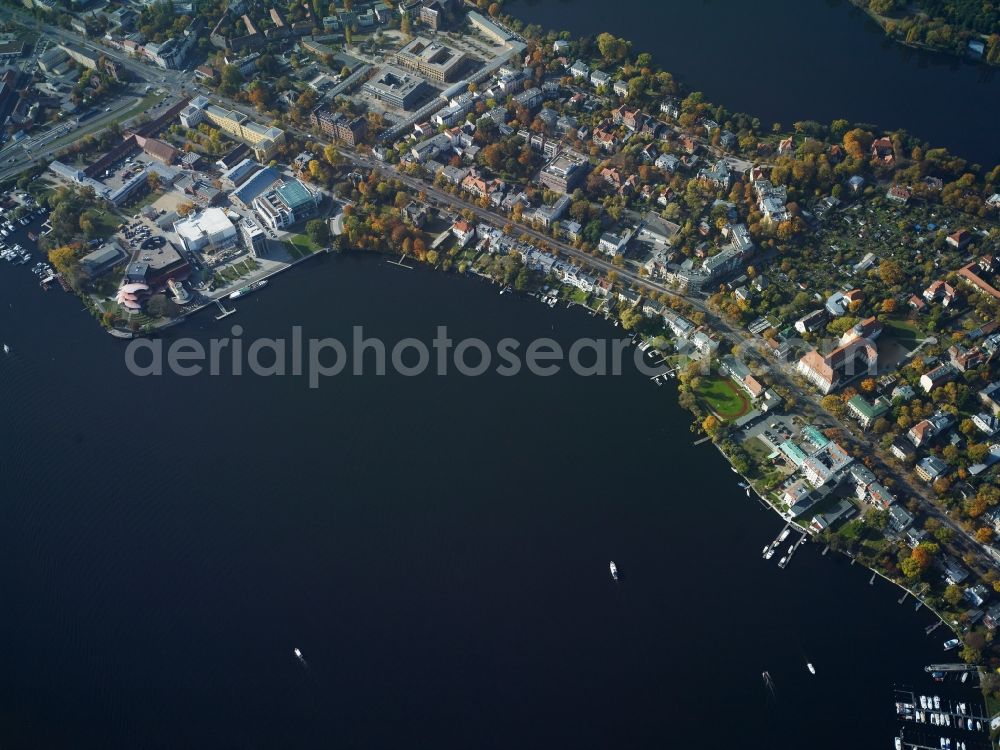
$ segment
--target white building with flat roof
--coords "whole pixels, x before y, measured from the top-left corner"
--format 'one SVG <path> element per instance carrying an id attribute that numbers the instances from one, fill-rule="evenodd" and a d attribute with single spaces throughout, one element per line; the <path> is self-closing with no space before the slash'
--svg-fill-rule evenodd
<path id="1" fill-rule="evenodd" d="M 221 208 L 208 208 L 196 214 L 190 215 L 181 221 L 175 222 L 174 229 L 184 248 L 190 252 L 199 252 L 206 248 L 220 249 L 235 245 L 237 241 L 237 231 L 233 223 Z"/>

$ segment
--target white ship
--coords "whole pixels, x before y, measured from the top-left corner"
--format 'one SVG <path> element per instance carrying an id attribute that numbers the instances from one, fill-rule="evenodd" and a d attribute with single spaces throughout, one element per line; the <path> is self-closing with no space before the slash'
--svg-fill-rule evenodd
<path id="1" fill-rule="evenodd" d="M 295 657 L 301 660 L 303 659 L 302 651 L 298 648 L 294 648 L 293 651 Z"/>
<path id="2" fill-rule="evenodd" d="M 614 581 L 618 581 L 618 570 L 616 565 L 614 561 L 611 561 L 609 564 L 610 573 Z"/>
<path id="3" fill-rule="evenodd" d="M 807 663 L 807 667 L 810 673 L 814 675 L 816 675 L 816 670 L 813 664 L 811 663 Z"/>

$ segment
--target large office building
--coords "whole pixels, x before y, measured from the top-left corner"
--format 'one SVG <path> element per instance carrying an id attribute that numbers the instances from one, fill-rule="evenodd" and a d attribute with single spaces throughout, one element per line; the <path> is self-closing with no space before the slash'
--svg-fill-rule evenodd
<path id="1" fill-rule="evenodd" d="M 248 217 L 243 219 L 239 224 L 239 232 L 245 246 L 254 256 L 259 257 L 263 256 L 267 254 L 267 240 L 265 232 L 256 220 Z"/>
<path id="2" fill-rule="evenodd" d="M 263 222 L 276 231 L 312 217 L 316 215 L 319 201 L 317 196 L 310 191 L 302 182 L 296 179 L 291 179 L 257 197 L 253 202 L 253 207 Z"/>
<path id="3" fill-rule="evenodd" d="M 363 90 L 372 97 L 391 106 L 399 109 L 410 110 L 423 99 L 427 85 L 421 78 L 410 75 L 398 68 L 386 66 L 364 84 Z"/>
<path id="4" fill-rule="evenodd" d="M 395 63 L 414 71 L 431 80 L 442 83 L 458 80 L 468 59 L 463 53 L 437 42 L 421 37 L 416 37 L 395 54 Z"/>
<path id="5" fill-rule="evenodd" d="M 557 156 L 545 165 L 540 174 L 539 178 L 541 183 L 552 190 L 563 193 L 570 192 L 583 181 L 587 173 L 587 160 L 581 156 L 576 156 L 568 151 Z"/>
<path id="6" fill-rule="evenodd" d="M 127 284 L 146 284 L 151 290 L 166 284 L 169 279 L 183 279 L 189 274 L 190 268 L 187 261 L 170 242 L 165 242 L 163 245 L 139 250 L 127 266 L 124 279 Z"/>
<path id="7" fill-rule="evenodd" d="M 192 214 L 182 220 L 175 223 L 173 228 L 185 249 L 190 252 L 198 252 L 208 249 L 213 251 L 231 247 L 237 243 L 237 232 L 232 222 L 223 210 L 219 208 L 209 208 L 196 214 Z"/>
<path id="8" fill-rule="evenodd" d="M 206 120 L 233 137 L 246 143 L 251 147 L 257 160 L 264 163 L 274 158 L 279 148 L 285 141 L 284 131 L 274 126 L 265 126 L 250 120 L 248 116 L 235 110 L 228 110 L 210 103 L 206 97 L 200 96 L 194 99 L 179 114 L 181 124 L 190 129 Z"/>
<path id="9" fill-rule="evenodd" d="M 348 145 L 353 146 L 360 142 L 364 136 L 366 128 L 366 119 L 360 116 L 352 118 L 344 113 L 331 111 L 325 108 L 318 108 L 311 114 L 310 119 L 312 125 L 328 136 Z"/>

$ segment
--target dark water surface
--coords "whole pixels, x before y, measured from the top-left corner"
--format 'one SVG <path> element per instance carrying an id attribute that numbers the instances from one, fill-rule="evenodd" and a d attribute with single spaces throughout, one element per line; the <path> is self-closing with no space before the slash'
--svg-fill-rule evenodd
<path id="1" fill-rule="evenodd" d="M 887 129 L 903 128 L 921 138 L 989 168 L 1000 163 L 1000 136 L 997 125 L 1000 109 L 1000 70 L 946 55 L 911 49 L 887 39 L 878 25 L 845 0 L 770 0 L 760 3 L 737 0 L 616 0 L 513 0 L 504 9 L 525 21 L 553 29 L 593 36 L 606 30 L 633 41 L 633 52 L 652 52 L 655 62 L 692 89 L 702 91 L 711 102 L 761 118 L 765 124 L 779 120 L 788 128 L 796 120 L 814 120 L 827 123 L 837 118 L 876 124 Z"/>
<path id="2" fill-rule="evenodd" d="M 123 343 L 102 334 L 69 294 L 40 291 L 27 269 L 0 265 L 0 338 L 14 348 L 0 363 L 0 597 L 0 747 L 7 748 L 422 748 L 519 747 L 888 748 L 895 728 L 889 688 L 940 655 L 940 636 L 923 635 L 931 615 L 896 604 L 897 591 L 807 544 L 784 572 L 759 554 L 781 527 L 777 518 L 743 496 L 726 464 L 710 446 L 695 447 L 671 387 L 657 388 L 633 370 L 621 377 L 339 377 L 312 391 L 300 377 L 135 378 L 123 367 Z M 410 335 L 429 339 L 442 323 L 455 339 L 551 336 L 563 342 L 618 332 L 579 310 L 555 311 L 474 280 L 400 269 L 373 258 L 330 257 L 282 276 L 220 324 L 204 313 L 177 332 L 205 340 L 242 324 L 245 337 L 286 336 L 296 323 L 310 336 L 349 338 L 354 323 L 393 342 Z M 776 682 L 777 700 L 768 697 L 760 674 L 768 669 Z M 616 586 L 607 572 L 613 558 L 624 574 Z M 302 648 L 308 668 L 291 655 Z"/>

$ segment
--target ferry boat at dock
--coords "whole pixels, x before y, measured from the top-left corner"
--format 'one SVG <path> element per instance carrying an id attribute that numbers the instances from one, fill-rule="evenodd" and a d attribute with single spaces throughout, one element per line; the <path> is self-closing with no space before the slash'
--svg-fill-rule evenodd
<path id="1" fill-rule="evenodd" d="M 235 291 L 229 295 L 229 299 L 238 299 L 262 288 L 268 284 L 267 278 L 253 283 L 252 283 Z"/>

